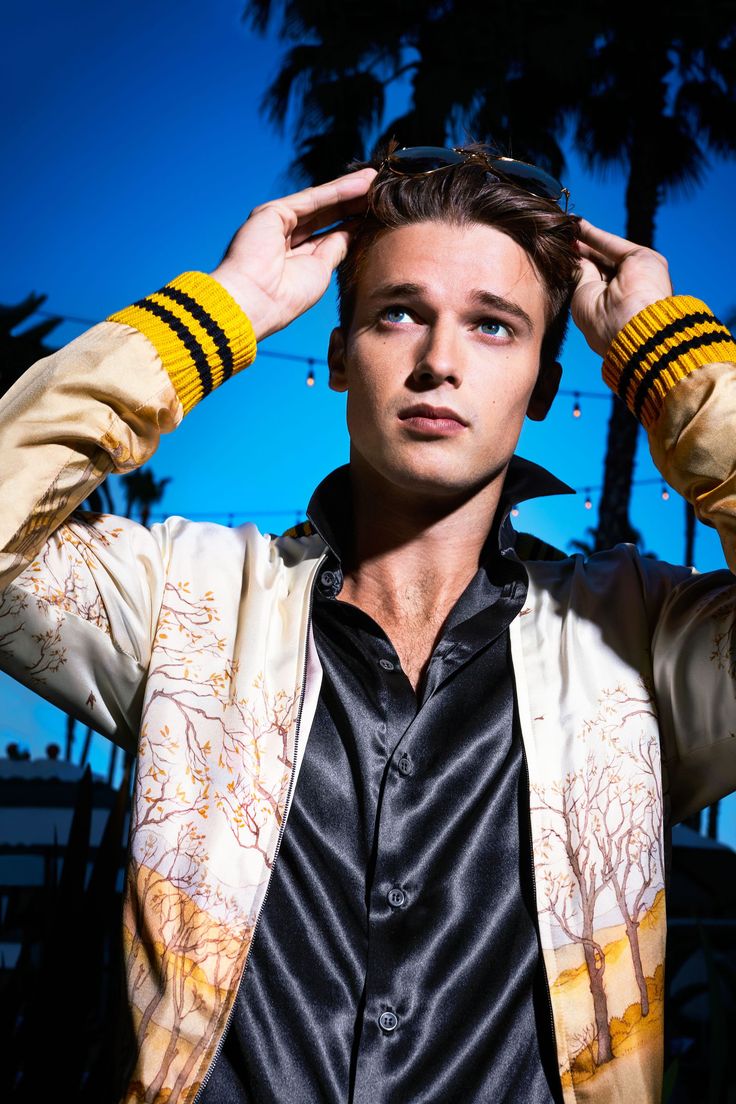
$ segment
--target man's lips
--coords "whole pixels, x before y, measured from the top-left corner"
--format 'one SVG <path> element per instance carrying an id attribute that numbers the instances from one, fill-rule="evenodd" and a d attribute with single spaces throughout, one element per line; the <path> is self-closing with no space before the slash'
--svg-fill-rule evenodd
<path id="1" fill-rule="evenodd" d="M 401 420 L 415 423 L 428 423 L 431 428 L 431 423 L 437 423 L 437 427 L 454 428 L 466 427 L 468 423 L 454 410 L 444 407 L 435 407 L 429 404 L 419 404 L 401 410 L 398 415 Z"/>

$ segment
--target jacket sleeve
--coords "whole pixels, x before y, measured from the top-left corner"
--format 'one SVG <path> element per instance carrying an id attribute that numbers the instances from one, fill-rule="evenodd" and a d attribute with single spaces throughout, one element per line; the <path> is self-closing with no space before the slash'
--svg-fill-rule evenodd
<path id="1" fill-rule="evenodd" d="M 670 485 L 693 504 L 697 518 L 718 531 L 728 570 L 697 574 L 672 571 L 671 586 L 651 588 L 659 593 L 653 618 L 652 653 L 655 697 L 660 719 L 663 759 L 669 779 L 672 818 L 675 823 L 736 789 L 736 511 L 736 346 L 729 332 L 701 301 L 685 295 L 659 301 L 638 314 L 617 336 L 604 361 L 604 378 L 645 426 L 654 463 Z"/>
<path id="2" fill-rule="evenodd" d="M 126 747 L 134 750 L 146 673 L 165 582 L 167 551 L 166 527 L 148 530 L 124 518 L 73 513 L 110 472 L 126 473 L 145 463 L 155 452 L 161 434 L 171 431 L 208 392 L 255 359 L 255 338 L 246 316 L 219 283 L 201 273 L 187 273 L 152 295 L 123 310 L 26 372 L 0 402 L 0 667 L 70 713 Z"/>

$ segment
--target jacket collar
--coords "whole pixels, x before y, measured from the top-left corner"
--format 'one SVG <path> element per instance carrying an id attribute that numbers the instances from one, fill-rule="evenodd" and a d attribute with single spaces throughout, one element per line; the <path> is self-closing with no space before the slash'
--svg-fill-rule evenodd
<path id="1" fill-rule="evenodd" d="M 351 540 L 353 511 L 350 466 L 346 464 L 334 470 L 320 482 L 310 499 L 306 516 L 338 561 Z M 509 512 L 514 505 L 531 499 L 559 494 L 574 494 L 575 490 L 540 465 L 515 455 L 509 465 L 499 505 L 499 539 L 501 547 L 514 546 L 516 534 L 508 518 Z"/>

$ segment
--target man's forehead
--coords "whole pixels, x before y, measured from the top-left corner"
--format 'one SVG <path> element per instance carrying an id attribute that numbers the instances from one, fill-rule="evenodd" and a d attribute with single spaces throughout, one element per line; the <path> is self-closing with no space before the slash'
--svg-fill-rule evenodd
<path id="1" fill-rule="evenodd" d="M 493 306 L 493 299 L 515 300 L 527 314 L 543 318 L 546 298 L 545 288 L 526 251 L 514 240 L 497 228 L 477 222 L 457 224 L 445 221 L 426 221 L 386 230 L 369 246 L 358 274 L 357 289 L 359 296 L 366 301 L 395 293 L 423 295 L 461 295 L 465 301 L 475 300 L 479 306 Z"/>

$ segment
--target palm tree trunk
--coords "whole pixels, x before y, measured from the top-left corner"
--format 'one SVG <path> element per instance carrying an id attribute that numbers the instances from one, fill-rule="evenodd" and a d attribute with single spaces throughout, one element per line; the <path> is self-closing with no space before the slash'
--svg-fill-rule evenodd
<path id="1" fill-rule="evenodd" d="M 80 766 L 84 767 L 88 760 L 93 732 L 92 728 L 88 726 L 86 730 L 82 751 L 80 758 Z"/>
<path id="2" fill-rule="evenodd" d="M 684 564 L 688 566 L 694 566 L 694 554 L 696 519 L 694 509 L 689 502 L 685 501 L 685 537 Z M 701 832 L 702 814 L 700 810 L 683 821 L 684 825 L 699 833 Z M 715 818 L 717 818 L 717 805 L 711 807 L 708 812 L 707 832 L 710 837 L 712 824 L 715 831 Z M 711 838 L 715 838 L 714 834 Z"/>
<path id="3" fill-rule="evenodd" d="M 109 786 L 113 785 L 118 749 L 116 744 L 111 743 L 110 748 L 110 756 L 107 781 Z"/>
<path id="4" fill-rule="evenodd" d="M 620 399 L 614 395 L 609 422 L 604 470 L 603 491 L 600 501 L 598 521 L 595 531 L 595 551 L 606 549 L 620 542 L 638 543 L 639 535 L 629 519 L 629 507 L 635 462 L 639 425 Z"/>
<path id="5" fill-rule="evenodd" d="M 74 717 L 70 715 L 67 715 L 66 729 L 65 758 L 67 762 L 71 762 L 72 756 L 72 749 L 75 738 L 75 731 L 76 721 Z"/>
<path id="6" fill-rule="evenodd" d="M 642 71 L 648 78 L 642 91 L 642 115 L 631 143 L 626 199 L 627 222 L 626 237 L 639 245 L 651 247 L 654 241 L 656 215 L 660 199 L 660 190 L 657 174 L 656 155 L 653 150 L 652 134 L 656 132 L 658 120 L 664 112 L 666 91 L 664 76 L 667 63 L 658 65 L 656 58 L 650 57 Z M 614 396 L 607 439 L 603 487 L 595 536 L 595 550 L 605 549 L 621 541 L 637 543 L 639 537 L 630 520 L 629 509 L 634 470 L 639 424 L 620 399 Z"/>
<path id="7" fill-rule="evenodd" d="M 687 566 L 694 566 L 694 555 L 696 520 L 694 509 L 691 503 L 685 501 L 685 549 L 684 564 Z"/>
<path id="8" fill-rule="evenodd" d="M 708 809 L 707 834 L 709 839 L 717 840 L 717 831 L 719 808 L 719 802 L 716 802 L 709 806 Z"/>

